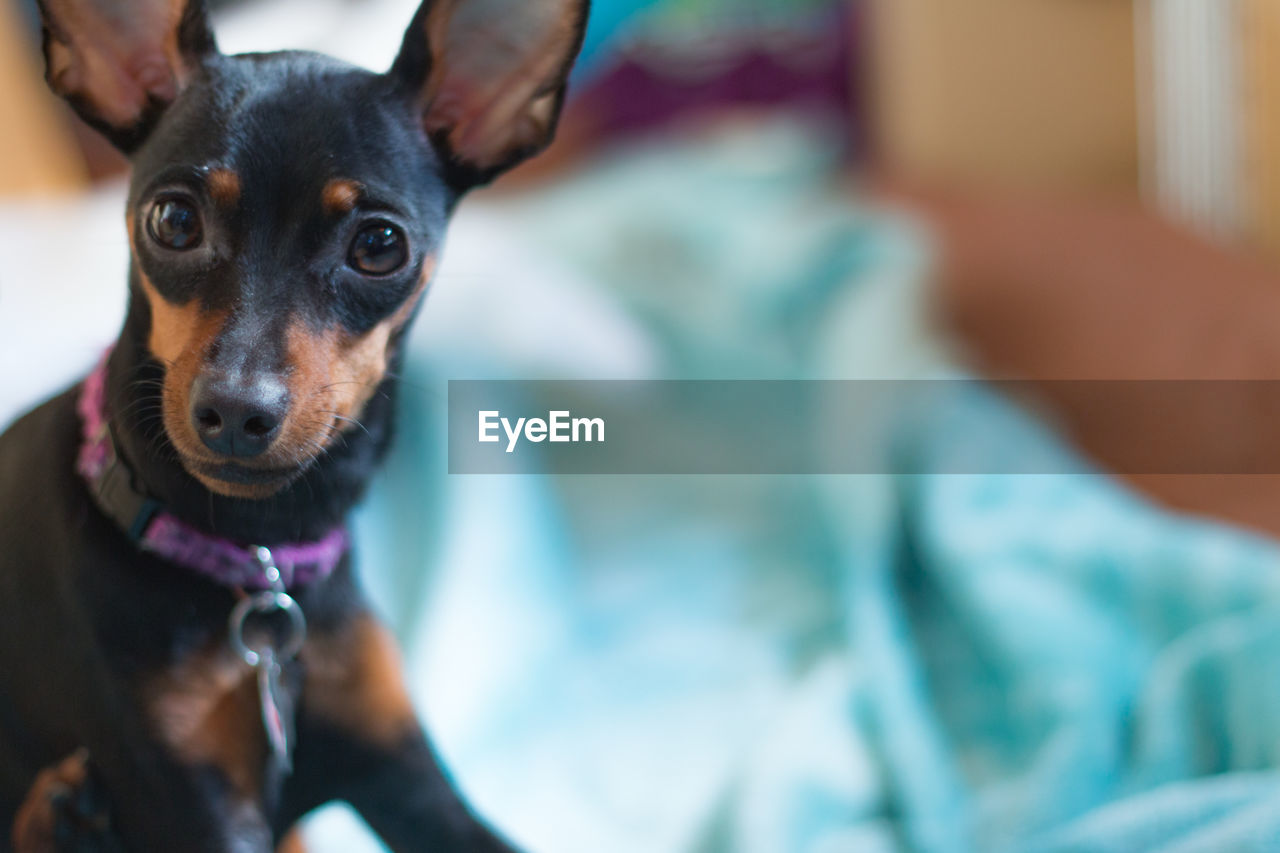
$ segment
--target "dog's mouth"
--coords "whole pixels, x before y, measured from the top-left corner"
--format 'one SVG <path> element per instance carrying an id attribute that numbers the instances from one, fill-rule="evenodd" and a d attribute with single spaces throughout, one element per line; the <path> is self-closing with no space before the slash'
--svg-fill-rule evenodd
<path id="1" fill-rule="evenodd" d="M 256 500 L 270 498 L 298 480 L 323 457 L 339 432 L 337 422 L 306 412 L 294 412 L 286 419 L 281 435 L 255 455 L 240 456 L 220 453 L 203 443 L 194 431 L 191 419 L 176 414 L 187 408 L 182 398 L 173 406 L 167 398 L 162 406 L 165 431 L 182 467 L 195 479 L 214 493 L 228 497 Z"/>
<path id="2" fill-rule="evenodd" d="M 266 468 L 252 467 L 232 461 L 210 462 L 181 454 L 183 465 L 192 476 L 214 491 L 227 496 L 255 499 L 262 499 L 280 492 L 304 473 L 307 466 L 296 466 L 285 468 Z"/>
<path id="3" fill-rule="evenodd" d="M 256 447 L 247 448 L 239 442 L 256 438 L 251 434 L 237 434 L 225 445 L 230 452 L 222 452 L 216 435 L 211 439 L 197 432 L 202 423 L 191 411 L 189 391 L 186 383 L 174 381 L 173 373 L 166 375 L 161 406 L 164 429 L 183 469 L 211 492 L 226 497 L 254 500 L 269 499 L 298 480 L 328 453 L 329 446 L 340 432 L 336 420 L 328 413 L 299 408 L 286 412 L 282 424 Z"/>
<path id="4" fill-rule="evenodd" d="M 285 484 L 300 475 L 301 469 L 297 467 L 277 469 L 267 469 L 255 468 L 231 461 L 212 463 L 195 460 L 188 460 L 188 464 L 198 476 L 232 484 L 254 486 L 262 486 L 276 484 Z"/>

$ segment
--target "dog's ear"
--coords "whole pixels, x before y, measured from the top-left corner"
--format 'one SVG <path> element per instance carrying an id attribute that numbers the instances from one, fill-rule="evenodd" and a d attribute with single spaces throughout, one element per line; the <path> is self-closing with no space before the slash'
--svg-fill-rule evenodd
<path id="1" fill-rule="evenodd" d="M 426 0 L 416 15 L 390 74 L 416 93 L 426 133 L 448 161 L 453 176 L 463 189 L 481 184 L 543 150 L 551 142 L 563 103 L 568 75 L 582 44 L 590 0 Z"/>
<path id="2" fill-rule="evenodd" d="M 203 0 L 38 0 L 43 21 L 46 78 L 51 88 L 73 106 L 80 116 L 128 154 L 143 142 L 165 107 L 175 99 L 207 56 L 217 52 Z"/>

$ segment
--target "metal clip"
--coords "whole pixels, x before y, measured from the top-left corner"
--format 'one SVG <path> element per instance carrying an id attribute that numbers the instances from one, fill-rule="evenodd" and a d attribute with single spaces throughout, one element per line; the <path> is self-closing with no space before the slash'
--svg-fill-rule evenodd
<path id="1" fill-rule="evenodd" d="M 301 608 L 293 598 L 284 591 L 277 571 L 272 582 L 280 586 L 276 591 L 266 591 L 247 596 L 237 603 L 230 614 L 228 628 L 231 647 L 246 664 L 256 670 L 262 722 L 275 766 L 285 773 L 291 772 L 295 725 L 293 699 L 282 683 L 283 665 L 295 658 L 305 642 L 306 624 Z M 277 610 L 285 613 L 289 618 L 288 630 L 277 650 L 270 638 L 257 648 L 249 646 L 244 637 L 247 620 L 253 614 L 274 614 Z M 269 559 L 270 551 L 261 548 Z"/>
<path id="2" fill-rule="evenodd" d="M 285 592 L 265 591 L 248 596 L 238 602 L 231 612 L 228 623 L 229 638 L 233 649 L 247 665 L 256 667 L 261 660 L 264 649 L 250 647 L 244 639 L 245 624 L 251 614 L 267 614 L 277 610 L 289 617 L 289 631 L 283 642 L 279 644 L 279 652 L 273 655 L 277 661 L 284 662 L 293 659 L 301 649 L 306 637 L 306 621 L 301 608 L 293 598 Z"/>

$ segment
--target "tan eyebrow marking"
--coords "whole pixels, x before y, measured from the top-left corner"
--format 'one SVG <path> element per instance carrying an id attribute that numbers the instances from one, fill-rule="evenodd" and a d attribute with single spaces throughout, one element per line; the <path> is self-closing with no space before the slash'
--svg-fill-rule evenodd
<path id="1" fill-rule="evenodd" d="M 328 182 L 322 191 L 322 200 L 325 210 L 331 214 L 340 214 L 349 212 L 355 207 L 360 198 L 363 188 L 358 182 L 348 179 L 335 179 Z"/>
<path id="2" fill-rule="evenodd" d="M 214 201 L 220 205 L 229 207 L 235 205 L 239 200 L 241 192 L 241 183 L 239 177 L 233 170 L 223 168 L 214 170 L 208 174 L 207 183 L 209 192 Z"/>

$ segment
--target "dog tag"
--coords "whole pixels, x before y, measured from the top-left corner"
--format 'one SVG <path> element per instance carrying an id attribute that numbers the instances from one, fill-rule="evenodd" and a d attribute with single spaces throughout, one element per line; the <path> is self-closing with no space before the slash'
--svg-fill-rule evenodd
<path id="1" fill-rule="evenodd" d="M 256 672 L 262 721 L 270 750 L 270 758 L 277 769 L 286 774 L 292 772 L 292 750 L 295 739 L 293 698 L 281 683 L 282 667 L 298 655 L 306 639 L 306 621 L 296 601 L 281 589 L 244 597 L 233 609 L 229 618 L 228 632 L 231 648 Z M 277 638 L 278 648 L 270 641 L 252 646 L 245 640 L 246 622 L 253 614 L 263 615 L 279 613 L 289 617 L 285 636 Z"/>
<path id="2" fill-rule="evenodd" d="M 263 723 L 274 764 L 286 774 L 292 771 L 293 724 L 294 718 L 291 699 L 287 691 L 280 684 L 281 667 L 270 647 L 260 651 L 257 667 L 258 685 Z"/>

